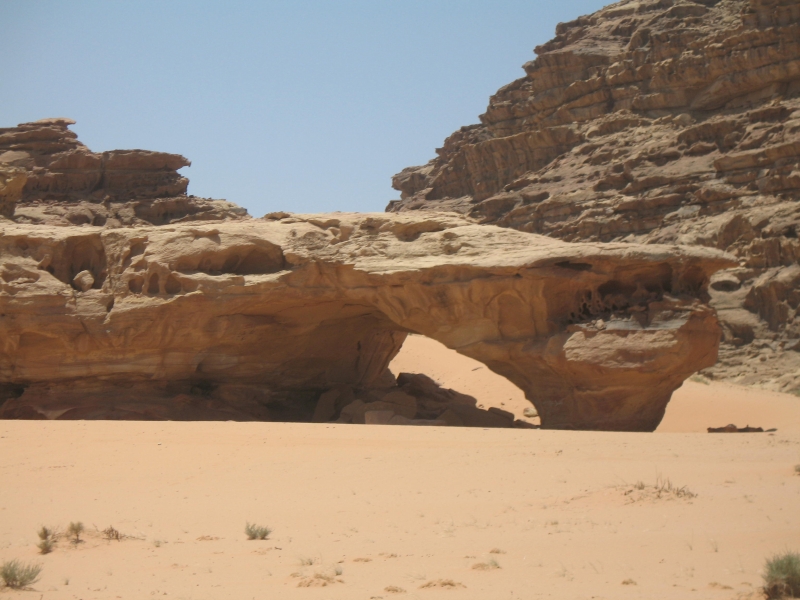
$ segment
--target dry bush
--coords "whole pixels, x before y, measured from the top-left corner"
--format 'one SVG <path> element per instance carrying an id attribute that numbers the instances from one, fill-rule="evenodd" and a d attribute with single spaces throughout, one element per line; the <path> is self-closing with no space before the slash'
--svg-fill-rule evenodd
<path id="1" fill-rule="evenodd" d="M 29 564 L 24 564 L 17 560 L 4 562 L 0 568 L 0 575 L 6 587 L 14 589 L 24 589 L 36 582 L 42 569 L 41 565 Z"/>
<path id="2" fill-rule="evenodd" d="M 67 529 L 67 535 L 73 537 L 72 543 L 76 544 L 81 543 L 80 534 L 84 532 L 84 526 L 82 522 L 78 521 L 79 522 L 70 522 L 70 523 Z"/>
<path id="3" fill-rule="evenodd" d="M 385 592 L 390 593 L 406 593 L 406 590 L 400 587 L 391 585 L 393 586 L 387 586 L 384 590 Z"/>
<path id="4" fill-rule="evenodd" d="M 247 522 L 246 525 L 245 530 L 248 540 L 263 540 L 267 539 L 271 532 L 270 528 Z"/>
<path id="5" fill-rule="evenodd" d="M 497 561 L 493 558 L 486 562 L 474 564 L 472 567 L 473 570 L 485 570 L 483 571 L 499 569 L 501 568 Z"/>
<path id="6" fill-rule="evenodd" d="M 114 540 L 121 541 L 122 534 L 112 526 L 109 527 L 102 531 L 102 533 L 106 539 L 110 540 Z"/>
<path id="7" fill-rule="evenodd" d="M 467 587 L 458 582 L 456 582 L 451 579 L 439 579 L 437 580 L 431 580 L 420 586 L 420 589 L 433 588 L 454 589 Z"/>
<path id="8" fill-rule="evenodd" d="M 53 551 L 56 537 L 55 531 L 44 526 L 43 525 L 37 533 L 40 541 L 37 546 L 41 554 L 47 554 Z"/>

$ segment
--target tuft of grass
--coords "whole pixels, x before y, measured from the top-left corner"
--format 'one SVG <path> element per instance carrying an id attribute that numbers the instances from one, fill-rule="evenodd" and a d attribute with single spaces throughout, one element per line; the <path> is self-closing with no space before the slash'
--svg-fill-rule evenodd
<path id="1" fill-rule="evenodd" d="M 501 568 L 497 561 L 493 558 L 492 558 L 486 562 L 474 564 L 472 567 L 473 570 L 483 570 L 485 571 L 499 569 Z"/>
<path id="2" fill-rule="evenodd" d="M 121 536 L 120 532 L 111 526 L 109 527 L 102 531 L 102 532 L 106 539 L 110 540 L 114 540 L 121 541 Z"/>
<path id="3" fill-rule="evenodd" d="M 17 560 L 4 562 L 0 568 L 0 577 L 8 588 L 17 589 L 24 589 L 36 582 L 42 569 L 41 565 L 31 564 L 25 564 Z"/>
<path id="4" fill-rule="evenodd" d="M 84 526 L 82 522 L 78 521 L 79 522 L 70 522 L 70 523 L 67 529 L 67 535 L 73 537 L 72 543 L 76 544 L 81 543 L 80 534 L 84 532 Z"/>
<path id="5" fill-rule="evenodd" d="M 55 533 L 54 531 L 44 526 L 43 525 L 37 533 L 40 540 L 44 541 L 50 539 L 54 537 Z"/>
<path id="6" fill-rule="evenodd" d="M 54 548 L 53 541 L 50 539 L 45 539 L 38 542 L 37 547 L 42 555 L 47 554 L 52 552 Z"/>
<path id="7" fill-rule="evenodd" d="M 272 531 L 270 528 L 247 522 L 246 525 L 245 530 L 248 540 L 266 540 Z"/>
<path id="8" fill-rule="evenodd" d="M 763 591 L 768 599 L 776 599 L 790 597 L 800 597 L 800 553 L 786 552 L 776 555 L 766 561 L 763 577 L 764 583 Z"/>
<path id="9" fill-rule="evenodd" d="M 452 589 L 463 588 L 467 587 L 462 584 L 451 579 L 439 579 L 435 580 L 429 581 L 421 585 L 420 589 L 440 588 L 447 589 Z"/>

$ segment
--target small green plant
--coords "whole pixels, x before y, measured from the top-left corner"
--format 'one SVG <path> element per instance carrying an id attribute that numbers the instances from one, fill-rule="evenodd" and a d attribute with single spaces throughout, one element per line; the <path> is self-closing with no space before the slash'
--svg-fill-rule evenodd
<path id="1" fill-rule="evenodd" d="M 247 522 L 246 525 L 245 530 L 248 540 L 263 540 L 267 539 L 270 534 L 272 530 L 270 528 Z"/>
<path id="2" fill-rule="evenodd" d="M 53 551 L 54 546 L 52 540 L 48 539 L 44 539 L 39 542 L 37 546 L 41 554 L 48 554 Z"/>
<path id="3" fill-rule="evenodd" d="M 84 532 L 84 525 L 80 522 L 70 522 L 67 531 L 67 535 L 73 537 L 72 543 L 77 544 L 81 542 L 80 538 L 80 534 Z"/>
<path id="4" fill-rule="evenodd" d="M 31 564 L 24 564 L 17 560 L 13 560 L 3 563 L 0 567 L 0 576 L 7 587 L 14 589 L 23 589 L 31 585 L 37 581 L 42 568 L 41 565 Z"/>
<path id="5" fill-rule="evenodd" d="M 763 590 L 768 599 L 791 598 L 800 597 L 800 553 L 792 552 L 785 552 L 774 556 L 766 561 L 764 572 L 762 576 L 765 582 Z"/>

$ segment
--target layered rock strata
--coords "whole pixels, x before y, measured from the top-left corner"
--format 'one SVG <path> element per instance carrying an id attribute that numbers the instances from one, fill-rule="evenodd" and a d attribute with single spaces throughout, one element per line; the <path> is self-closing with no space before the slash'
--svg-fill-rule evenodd
<path id="1" fill-rule="evenodd" d="M 229 202 L 199 198 L 186 195 L 188 179 L 177 172 L 191 163 L 181 155 L 141 150 L 118 150 L 96 153 L 89 150 L 68 127 L 76 122 L 69 119 L 57 118 L 21 124 L 17 127 L 0 129 L 0 216 L 14 217 L 17 222 L 59 225 L 102 225 L 110 227 L 143 224 L 162 224 L 193 220 L 237 219 L 245 217 L 247 211 Z"/>
<path id="2" fill-rule="evenodd" d="M 526 76 L 498 90 L 478 125 L 465 127 L 450 136 L 427 165 L 406 169 L 392 179 L 402 198 L 389 204 L 388 211 L 430 209 L 458 211 L 488 223 L 572 241 L 687 244 L 727 250 L 739 259 L 739 265 L 717 275 L 711 284 L 711 303 L 719 312 L 724 334 L 720 363 L 706 372 L 710 375 L 782 390 L 800 390 L 800 241 L 800 4 L 795 0 L 632 0 L 615 3 L 593 14 L 558 26 L 554 40 L 536 48 L 537 59 L 524 65 Z"/>
<path id="3" fill-rule="evenodd" d="M 475 424 L 486 418 L 461 397 L 425 391 L 425 381 L 406 377 L 396 382 L 387 368 L 409 331 L 423 334 L 483 363 L 523 389 L 540 414 L 543 427 L 648 431 L 657 427 L 672 392 L 691 373 L 715 363 L 720 333 L 714 311 L 704 304 L 713 272 L 731 265 L 729 257 L 714 249 L 611 243 L 572 244 L 537 235 L 472 222 L 457 216 L 421 212 L 409 214 L 273 215 L 264 219 L 133 227 L 59 227 L 21 223 L 2 225 L 0 252 L 0 416 L 8 418 L 235 418 L 361 422 L 415 422 Z M 510 426 L 509 416 L 494 412 Z"/>

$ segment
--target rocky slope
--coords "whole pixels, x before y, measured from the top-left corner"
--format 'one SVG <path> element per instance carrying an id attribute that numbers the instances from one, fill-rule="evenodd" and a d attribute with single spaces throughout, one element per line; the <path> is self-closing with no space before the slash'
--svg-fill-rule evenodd
<path id="1" fill-rule="evenodd" d="M 184 156 L 141 150 L 118 150 L 100 153 L 91 152 L 67 126 L 76 123 L 70 119 L 54 118 L 0 129 L 0 216 L 14 217 L 17 222 L 58 225 L 101 225 L 109 227 L 143 224 L 162 224 L 192 220 L 246 218 L 246 210 L 225 201 L 204 199 L 186 195 L 188 180 L 176 171 L 191 164 Z"/>
<path id="2" fill-rule="evenodd" d="M 393 378 L 387 367 L 409 332 L 421 333 L 482 362 L 520 387 L 538 410 L 543 427 L 649 431 L 657 427 L 672 393 L 692 372 L 715 363 L 720 332 L 715 313 L 702 302 L 712 273 L 731 264 L 729 256 L 714 250 L 673 246 L 565 242 L 434 213 L 277 215 L 263 219 L 117 228 L 5 224 L 0 241 L 0 418 L 229 418 L 478 425 L 513 424 L 509 413 L 478 410 L 471 399 L 439 389 L 424 378 Z"/>
<path id="3" fill-rule="evenodd" d="M 800 202 L 800 4 L 795 0 L 626 0 L 557 27 L 556 38 L 536 49 L 537 59 L 523 66 L 527 75 L 497 91 L 479 125 L 464 127 L 449 137 L 427 165 L 406 169 L 392 179 L 402 198 L 389 204 L 388 211 L 431 209 L 456 211 L 486 222 L 570 241 L 688 244 L 726 250 L 739 258 L 739 265 L 717 274 L 710 284 L 711 304 L 719 313 L 725 335 L 718 364 L 704 372 L 710 376 L 787 391 L 800 390 Z"/>

